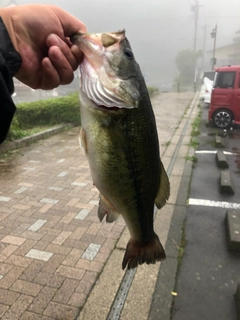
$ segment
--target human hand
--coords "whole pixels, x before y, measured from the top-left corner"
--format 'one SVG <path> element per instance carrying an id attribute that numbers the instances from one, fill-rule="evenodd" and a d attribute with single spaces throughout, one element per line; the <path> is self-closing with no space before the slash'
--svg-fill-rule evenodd
<path id="1" fill-rule="evenodd" d="M 77 31 L 86 32 L 86 28 L 83 23 L 62 9 L 58 7 L 50 5 L 24 5 L 5 8 L 0 9 L 0 14 L 7 29 L 15 49 L 21 56 L 22 60 L 22 64 L 18 72 L 15 77 L 25 84 L 35 89 L 52 89 L 62 84 L 67 84 L 72 82 L 74 76 L 73 71 L 76 70 L 82 60 L 83 54 L 77 46 L 71 44 L 69 37 Z"/>

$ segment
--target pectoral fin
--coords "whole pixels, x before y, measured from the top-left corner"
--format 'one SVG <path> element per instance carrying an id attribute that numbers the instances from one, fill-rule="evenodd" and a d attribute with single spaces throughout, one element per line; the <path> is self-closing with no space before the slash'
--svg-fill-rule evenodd
<path id="1" fill-rule="evenodd" d="M 104 196 L 100 194 L 99 206 L 98 211 L 98 217 L 101 222 L 106 215 L 106 222 L 110 223 L 116 221 L 120 214 L 119 213 L 114 207 Z"/>
<path id="2" fill-rule="evenodd" d="M 166 203 L 170 195 L 170 185 L 168 177 L 163 165 L 161 161 L 161 169 L 160 180 L 160 184 L 159 188 L 155 201 L 155 203 L 158 209 L 162 208 Z"/>
<path id="3" fill-rule="evenodd" d="M 82 128 L 80 129 L 79 140 L 79 144 L 81 149 L 84 150 L 85 154 L 87 154 L 87 144 L 86 133 L 84 129 Z"/>

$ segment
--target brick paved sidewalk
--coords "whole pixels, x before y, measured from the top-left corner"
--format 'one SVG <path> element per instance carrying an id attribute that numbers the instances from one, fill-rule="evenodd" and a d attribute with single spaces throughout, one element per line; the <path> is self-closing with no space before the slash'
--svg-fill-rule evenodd
<path id="1" fill-rule="evenodd" d="M 97 216 L 98 193 L 92 182 L 86 159 L 78 144 L 78 135 L 79 129 L 75 128 L 69 131 L 38 142 L 14 152 L 5 159 L 0 158 L 0 319 L 7 320 L 72 320 L 76 319 L 92 288 L 98 278 L 125 226 L 122 218 L 112 224 L 100 223 Z M 154 106 L 161 145 L 161 155 L 166 148 L 167 143 L 172 137 L 182 115 L 194 93 L 167 94 L 156 97 Z M 121 269 L 121 260 L 118 267 Z"/>
<path id="2" fill-rule="evenodd" d="M 38 142 L 30 147 L 19 150 L 5 160 L 0 161 L 0 319 L 22 319 L 47 320 L 54 319 L 72 319 L 76 318 L 92 287 L 108 258 L 125 225 L 121 219 L 112 224 L 100 223 L 96 213 L 96 204 L 98 204 L 98 192 L 93 186 L 86 159 L 78 144 L 77 138 L 79 129 L 75 128 L 67 132 Z"/>

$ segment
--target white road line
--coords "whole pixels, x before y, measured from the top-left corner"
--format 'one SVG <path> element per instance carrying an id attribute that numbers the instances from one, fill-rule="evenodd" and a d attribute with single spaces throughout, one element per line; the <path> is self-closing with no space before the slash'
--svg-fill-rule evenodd
<path id="1" fill-rule="evenodd" d="M 220 201 L 207 200 L 201 199 L 196 199 L 190 198 L 188 202 L 189 205 L 207 206 L 212 207 L 217 207 L 231 209 L 240 209 L 240 203 L 235 203 Z"/>
<path id="2" fill-rule="evenodd" d="M 196 150 L 195 153 L 198 154 L 215 154 L 218 152 L 215 150 Z M 224 151 L 222 152 L 226 155 L 238 155 L 237 153 L 227 152 L 229 151 Z"/>

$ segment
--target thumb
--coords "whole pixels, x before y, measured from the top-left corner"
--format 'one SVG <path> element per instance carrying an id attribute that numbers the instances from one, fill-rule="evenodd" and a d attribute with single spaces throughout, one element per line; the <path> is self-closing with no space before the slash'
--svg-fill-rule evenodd
<path id="1" fill-rule="evenodd" d="M 77 31 L 86 32 L 86 27 L 83 22 L 82 22 L 72 15 L 65 11 L 59 7 L 55 6 L 51 6 L 52 11 L 56 14 L 60 21 L 61 22 L 65 37 L 69 37 Z"/>

